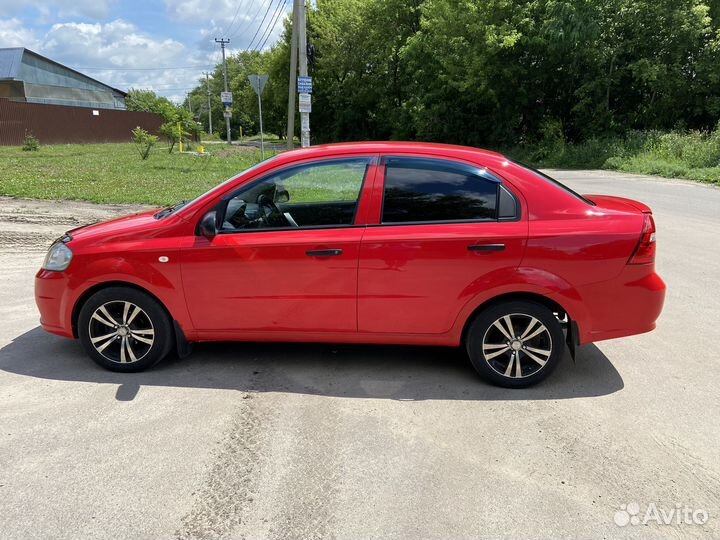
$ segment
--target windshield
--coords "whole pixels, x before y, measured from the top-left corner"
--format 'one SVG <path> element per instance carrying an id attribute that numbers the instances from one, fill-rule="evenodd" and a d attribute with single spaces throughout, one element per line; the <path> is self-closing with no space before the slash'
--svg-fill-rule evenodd
<path id="1" fill-rule="evenodd" d="M 587 199 L 567 186 L 557 180 L 542 172 L 526 164 L 515 161 L 512 162 L 517 165 L 533 173 L 537 176 L 546 181 L 560 188 L 569 193 L 580 200 L 592 206 L 596 206 L 595 203 Z"/>
<path id="2" fill-rule="evenodd" d="M 179 210 L 190 207 L 203 198 L 221 189 L 231 182 L 235 180 L 239 177 L 251 173 L 276 158 L 278 156 L 273 156 L 245 170 L 239 175 L 234 176 L 215 186 L 204 193 L 189 201 L 181 201 L 174 205 L 168 207 L 157 214 L 156 217 L 163 218 L 174 213 Z"/>

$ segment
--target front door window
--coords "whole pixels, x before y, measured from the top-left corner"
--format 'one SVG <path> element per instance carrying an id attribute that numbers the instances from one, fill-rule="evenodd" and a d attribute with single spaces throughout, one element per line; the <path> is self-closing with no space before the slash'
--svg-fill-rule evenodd
<path id="1" fill-rule="evenodd" d="M 369 163 L 368 158 L 355 158 L 312 163 L 286 169 L 240 189 L 229 201 L 226 209 L 222 230 L 227 232 L 255 229 L 334 227 L 353 225 L 363 182 Z"/>

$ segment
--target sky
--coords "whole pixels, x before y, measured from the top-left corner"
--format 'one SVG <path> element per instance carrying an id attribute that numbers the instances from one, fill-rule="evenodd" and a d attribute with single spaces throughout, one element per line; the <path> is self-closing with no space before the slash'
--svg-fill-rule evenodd
<path id="1" fill-rule="evenodd" d="M 278 40 L 283 28 L 283 19 L 292 7 L 292 0 L 0 0 L 0 47 L 24 47 L 124 91 L 133 88 L 150 89 L 179 103 L 196 84 L 204 71 L 210 71 L 221 58 L 219 47 L 214 41 L 215 37 L 230 38 L 229 53 L 245 49 L 268 48 Z"/>

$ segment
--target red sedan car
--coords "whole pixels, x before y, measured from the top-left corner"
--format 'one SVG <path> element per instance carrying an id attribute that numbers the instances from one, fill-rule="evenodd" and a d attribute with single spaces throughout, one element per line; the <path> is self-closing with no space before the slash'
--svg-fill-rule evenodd
<path id="1" fill-rule="evenodd" d="M 192 201 L 70 231 L 53 244 L 36 279 L 36 298 L 44 330 L 81 341 L 90 356 L 105 368 L 126 372 L 147 369 L 171 352 L 186 355 L 190 343 L 204 341 L 284 341 L 465 346 L 475 369 L 488 381 L 508 387 L 525 387 L 544 379 L 559 362 L 567 343 L 574 355 L 575 345 L 651 331 L 662 309 L 666 287 L 655 271 L 655 226 L 650 208 L 640 202 L 611 196 L 579 195 L 548 176 L 494 153 L 466 147 L 412 143 L 357 143 L 320 146 L 284 153 L 262 163 Z"/>

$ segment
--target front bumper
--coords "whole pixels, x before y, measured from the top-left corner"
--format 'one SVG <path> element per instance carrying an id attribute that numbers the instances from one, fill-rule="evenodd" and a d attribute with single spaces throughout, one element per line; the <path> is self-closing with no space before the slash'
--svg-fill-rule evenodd
<path id="1" fill-rule="evenodd" d="M 68 279 L 66 273 L 40 269 L 35 276 L 35 299 L 40 315 L 40 322 L 43 329 L 51 333 L 65 337 L 73 338 L 72 317 L 72 308 L 73 304 L 69 294 Z"/>

